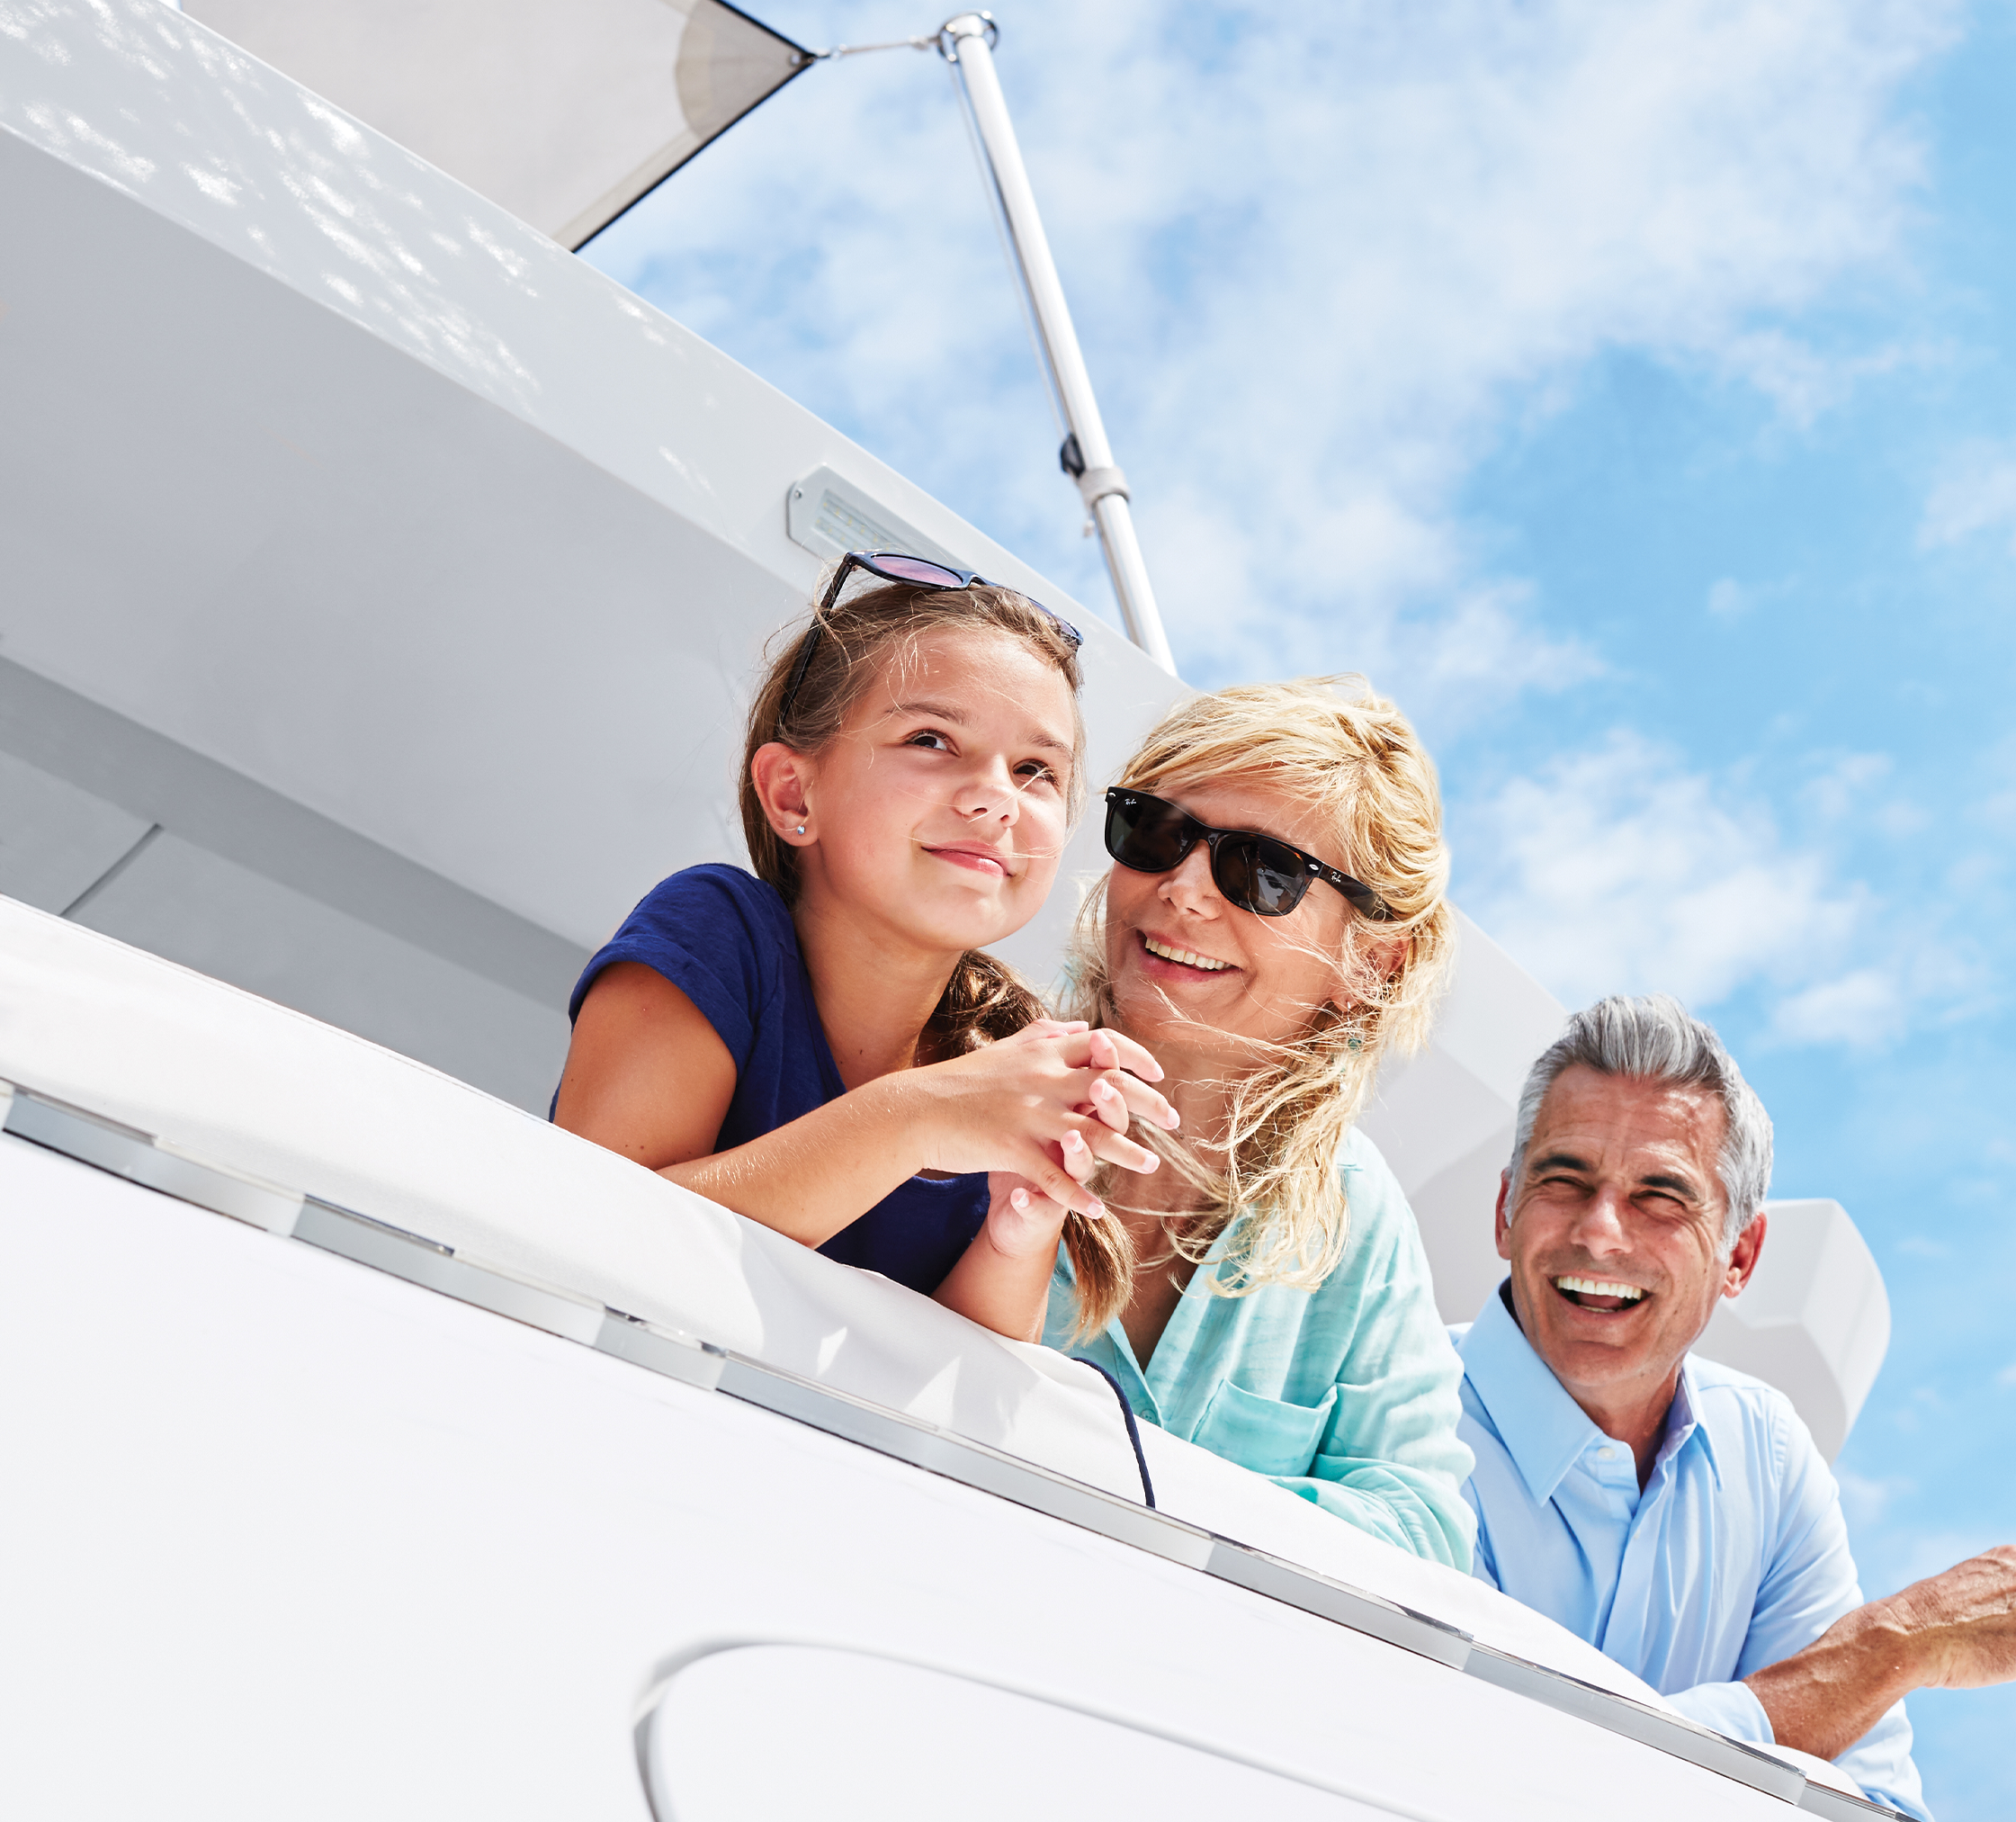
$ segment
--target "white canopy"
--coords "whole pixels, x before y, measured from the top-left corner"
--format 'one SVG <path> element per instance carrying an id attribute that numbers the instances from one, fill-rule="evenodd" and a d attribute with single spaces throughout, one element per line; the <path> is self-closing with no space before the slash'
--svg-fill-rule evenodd
<path id="1" fill-rule="evenodd" d="M 569 247 L 579 247 L 718 135 L 814 61 L 810 52 L 721 0 L 189 0 L 184 10 Z"/>

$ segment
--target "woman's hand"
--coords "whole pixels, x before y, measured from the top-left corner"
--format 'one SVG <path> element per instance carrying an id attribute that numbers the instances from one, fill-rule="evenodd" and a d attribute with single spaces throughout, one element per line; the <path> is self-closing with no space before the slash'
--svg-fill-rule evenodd
<path id="1" fill-rule="evenodd" d="M 1070 1209 L 1024 1179 L 1009 1171 L 990 1173 L 990 1207 L 981 1233 L 982 1241 L 1004 1259 L 1018 1261 L 1041 1257 L 1047 1273 Z"/>
<path id="2" fill-rule="evenodd" d="M 1003 1335 L 1035 1342 L 1042 1340 L 1057 1247 L 1069 1208 L 1016 1172 L 990 1172 L 990 1207 L 981 1228 L 935 1297 L 941 1304 Z M 1081 1182 L 1098 1165 L 1092 1149 L 1074 1132 L 1061 1149 L 1059 1162 L 1073 1180 Z"/>
<path id="3" fill-rule="evenodd" d="M 1163 1073 L 1145 1049 L 1118 1032 L 1091 1029 L 1082 1021 L 1042 1020 L 1001 1041 L 956 1059 L 881 1079 L 874 1087 L 909 1100 L 927 1157 L 924 1168 L 956 1172 L 984 1171 L 1022 1177 L 1027 1188 L 1064 1208 L 1098 1218 L 1106 1211 L 1083 1182 L 1099 1162 L 1145 1173 L 1159 1167 L 1158 1155 L 1124 1136 L 1126 1126 L 1136 1117 L 1173 1130 L 1178 1121 L 1175 1110 L 1151 1085 Z"/>
<path id="4" fill-rule="evenodd" d="M 1042 1259 L 1046 1278 L 1070 1208 L 1026 1179 L 1013 1172 L 990 1172 L 990 1207 L 981 1236 L 994 1252 L 1008 1260 Z M 1067 1133 L 1056 1161 L 1073 1181 L 1082 1186 L 1097 1168 L 1098 1157 L 1079 1132 Z"/>

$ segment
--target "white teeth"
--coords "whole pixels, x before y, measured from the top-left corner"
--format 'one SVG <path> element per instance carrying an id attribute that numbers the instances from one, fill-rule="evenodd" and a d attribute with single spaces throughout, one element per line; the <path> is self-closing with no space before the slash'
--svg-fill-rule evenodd
<path id="1" fill-rule="evenodd" d="M 1155 955 L 1209 972 L 1220 971 L 1231 965 L 1224 962 L 1171 947 L 1144 934 L 1143 942 L 1148 950 Z"/>
<path id="2" fill-rule="evenodd" d="M 1646 1293 L 1643 1288 L 1611 1281 L 1599 1280 L 1572 1276 L 1561 1276 L 1553 1280 L 1558 1288 L 1587 1296 L 1613 1297 L 1621 1298 L 1627 1302 L 1639 1301 Z"/>

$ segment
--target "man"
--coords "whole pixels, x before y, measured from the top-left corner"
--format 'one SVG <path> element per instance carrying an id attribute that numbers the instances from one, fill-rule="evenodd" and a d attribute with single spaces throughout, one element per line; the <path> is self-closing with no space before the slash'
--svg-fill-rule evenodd
<path id="1" fill-rule="evenodd" d="M 1528 1074 L 1497 1205 L 1496 1240 L 1510 1276 L 1458 1341 L 1465 1369 L 1462 1433 L 1478 1459 L 1466 1493 L 1480 1520 L 1475 1574 L 1594 1643 L 1701 1723 L 1738 1739 L 1788 1745 L 1837 1762 L 1874 1800 L 1922 1818 L 1925 1812 L 1902 1698 L 1911 1688 L 1976 1686 L 2016 1677 L 2016 1549 L 1998 1548 L 1883 1601 L 1863 1605 L 1833 1479 L 1788 1401 L 1768 1386 L 1688 1355 L 1720 1298 L 1742 1291 L 1763 1247 L 1772 1145 L 1770 1119 L 1712 1029 L 1661 996 L 1608 999 L 1579 1014 Z"/>

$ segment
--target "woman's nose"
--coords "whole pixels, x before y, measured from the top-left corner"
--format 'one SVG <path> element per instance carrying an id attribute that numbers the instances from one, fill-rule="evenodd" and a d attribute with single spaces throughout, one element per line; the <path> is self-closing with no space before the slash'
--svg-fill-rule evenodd
<path id="1" fill-rule="evenodd" d="M 1201 840 L 1178 866 L 1164 875 L 1159 886 L 1160 895 L 1173 906 L 1193 910 L 1214 907 L 1219 898 L 1210 870 L 1208 848 Z"/>

